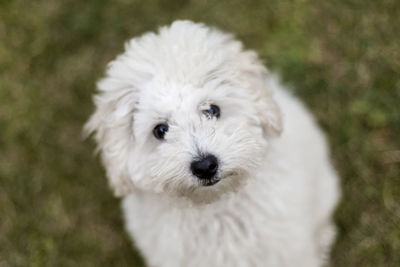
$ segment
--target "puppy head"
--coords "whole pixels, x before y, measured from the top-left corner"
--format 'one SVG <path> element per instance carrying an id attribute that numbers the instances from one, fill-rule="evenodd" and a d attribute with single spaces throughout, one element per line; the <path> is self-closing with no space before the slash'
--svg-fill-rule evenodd
<path id="1" fill-rule="evenodd" d="M 178 21 L 167 27 L 161 28 L 157 34 L 149 33 L 129 41 L 126 45 L 125 52 L 110 63 L 105 77 L 98 84 L 99 93 L 95 97 L 96 110 L 86 125 L 86 129 L 89 133 L 94 132 L 111 185 L 116 195 L 121 196 L 131 193 L 136 188 L 144 191 L 186 197 L 198 202 L 208 202 L 218 199 L 223 193 L 235 191 L 249 178 L 260 165 L 267 150 L 269 137 L 279 135 L 281 128 L 281 120 L 279 111 L 265 83 L 266 70 L 253 52 L 243 51 L 241 43 L 220 31 L 186 21 Z"/>

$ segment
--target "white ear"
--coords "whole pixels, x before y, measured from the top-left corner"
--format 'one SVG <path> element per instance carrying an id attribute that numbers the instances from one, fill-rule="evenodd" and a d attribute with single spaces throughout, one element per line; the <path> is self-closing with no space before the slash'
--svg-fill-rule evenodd
<path id="1" fill-rule="evenodd" d="M 278 106 L 273 97 L 273 91 L 268 80 L 271 77 L 267 70 L 257 57 L 257 55 L 251 51 L 247 51 L 242 54 L 243 55 L 241 79 L 247 84 L 248 90 L 253 99 L 257 113 L 257 117 L 262 128 L 264 137 L 275 137 L 280 135 L 282 131 L 282 115 Z"/>
<path id="2" fill-rule="evenodd" d="M 135 91 L 130 85 L 114 79 L 107 77 L 99 82 L 98 87 L 100 92 L 93 98 L 97 109 L 86 124 L 84 130 L 87 135 L 93 134 L 98 146 L 98 151 L 100 152 L 103 165 L 105 166 L 110 185 L 116 196 L 123 196 L 133 192 L 134 187 L 130 178 L 129 178 L 126 165 L 129 151 L 134 144 L 133 129 L 132 125 L 133 121 L 133 113 L 136 102 Z"/>
<path id="3" fill-rule="evenodd" d="M 148 70 L 152 68 L 151 62 L 143 59 L 147 53 L 142 42 L 147 35 L 143 37 L 131 39 L 125 46 L 125 52 L 109 63 L 105 77 L 97 83 L 98 93 L 94 98 L 96 109 L 94 113 L 85 126 L 85 131 L 87 135 L 94 134 L 103 163 L 106 169 L 109 182 L 116 196 L 123 196 L 132 192 L 134 188 L 131 178 L 128 174 L 127 161 L 130 152 L 135 143 L 133 131 L 133 119 L 135 107 L 137 103 L 140 88 L 142 83 L 150 79 L 152 75 Z"/>
<path id="4" fill-rule="evenodd" d="M 280 135 L 282 131 L 282 115 L 280 110 L 277 104 L 273 98 L 273 94 L 269 90 L 266 84 L 263 84 L 263 87 L 260 88 L 260 95 L 256 103 L 256 107 L 258 115 L 260 119 L 260 122 L 262 126 L 263 132 L 264 137 L 276 137 Z"/>

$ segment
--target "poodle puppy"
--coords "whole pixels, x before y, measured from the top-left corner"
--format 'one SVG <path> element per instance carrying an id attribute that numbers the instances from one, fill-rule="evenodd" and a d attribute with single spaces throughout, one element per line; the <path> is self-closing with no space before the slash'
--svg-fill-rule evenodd
<path id="1" fill-rule="evenodd" d="M 242 44 L 230 35 L 204 25 L 186 21 L 176 21 L 172 25 L 160 28 L 157 33 L 147 33 L 126 43 L 125 51 L 109 64 L 105 76 L 98 84 L 98 92 L 94 99 L 96 110 L 86 125 L 86 131 L 94 134 L 110 184 L 116 196 L 123 197 L 122 206 L 126 227 L 149 266 L 173 267 L 236 266 L 321 266 L 327 262 L 330 247 L 334 241 L 335 229 L 331 217 L 339 197 L 338 178 L 330 162 L 325 139 L 312 116 L 303 105 L 283 88 L 276 76 L 268 72 L 254 52 L 242 49 Z"/>

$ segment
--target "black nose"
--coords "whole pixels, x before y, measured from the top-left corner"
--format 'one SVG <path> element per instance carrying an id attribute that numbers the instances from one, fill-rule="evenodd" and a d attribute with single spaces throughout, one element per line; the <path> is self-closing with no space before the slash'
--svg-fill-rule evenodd
<path id="1" fill-rule="evenodd" d="M 201 179 L 210 179 L 215 176 L 216 173 L 218 169 L 218 162 L 217 158 L 213 155 L 207 155 L 197 160 L 192 162 L 191 165 L 191 170 L 194 175 Z"/>

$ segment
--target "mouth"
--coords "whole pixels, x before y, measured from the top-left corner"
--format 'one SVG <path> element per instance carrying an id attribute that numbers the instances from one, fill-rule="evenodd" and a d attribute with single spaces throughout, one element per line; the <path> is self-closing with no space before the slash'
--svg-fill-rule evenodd
<path id="1" fill-rule="evenodd" d="M 200 181 L 200 183 L 201 185 L 206 187 L 215 185 L 216 184 L 221 180 L 218 178 L 213 178 L 211 179 L 204 179 Z"/>

